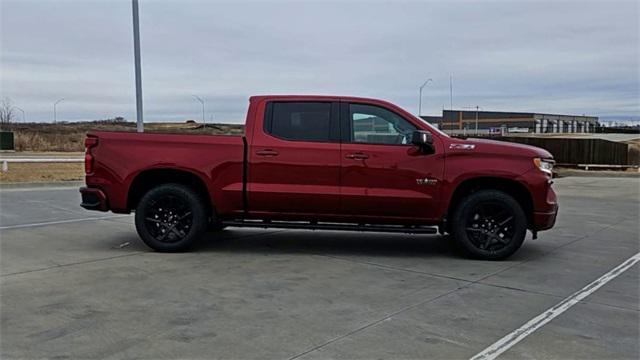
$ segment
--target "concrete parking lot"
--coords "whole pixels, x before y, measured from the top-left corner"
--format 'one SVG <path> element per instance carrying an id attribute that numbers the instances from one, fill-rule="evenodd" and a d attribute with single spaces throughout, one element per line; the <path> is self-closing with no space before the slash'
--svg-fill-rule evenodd
<path id="1" fill-rule="evenodd" d="M 567 178 L 555 180 L 561 208 L 557 226 L 534 240 L 528 239 L 518 254 L 503 262 L 474 261 L 461 257 L 444 237 L 361 233 L 228 229 L 218 239 L 212 234 L 194 253 L 162 254 L 149 251 L 137 238 L 131 217 L 81 210 L 76 187 L 6 188 L 0 191 L 1 358 L 92 358 L 373 359 L 469 359 L 639 252 L 639 178 Z M 640 269 L 638 263 L 504 352 L 500 358 L 639 359 Z"/>

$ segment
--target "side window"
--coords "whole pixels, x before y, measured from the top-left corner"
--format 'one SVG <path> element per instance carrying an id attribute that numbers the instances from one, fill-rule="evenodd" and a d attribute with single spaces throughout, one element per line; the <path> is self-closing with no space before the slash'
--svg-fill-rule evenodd
<path id="1" fill-rule="evenodd" d="M 349 104 L 349 119 L 351 122 L 351 141 L 355 142 L 381 144 L 409 144 L 411 140 L 411 136 L 416 127 L 412 124 L 393 112 L 377 106 L 358 104 Z"/>
<path id="2" fill-rule="evenodd" d="M 270 134 L 277 137 L 292 140 L 319 141 L 331 141 L 331 103 L 315 102 L 274 102 L 269 104 L 265 123 L 265 131 Z"/>

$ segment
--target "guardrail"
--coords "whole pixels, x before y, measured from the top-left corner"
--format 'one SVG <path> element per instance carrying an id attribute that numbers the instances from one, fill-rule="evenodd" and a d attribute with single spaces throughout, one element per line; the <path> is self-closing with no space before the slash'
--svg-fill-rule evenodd
<path id="1" fill-rule="evenodd" d="M 2 172 L 7 172 L 9 169 L 8 163 L 13 163 L 80 163 L 84 162 L 84 158 L 27 158 L 12 157 L 0 159 L 0 163 L 2 164 L 1 169 Z"/>

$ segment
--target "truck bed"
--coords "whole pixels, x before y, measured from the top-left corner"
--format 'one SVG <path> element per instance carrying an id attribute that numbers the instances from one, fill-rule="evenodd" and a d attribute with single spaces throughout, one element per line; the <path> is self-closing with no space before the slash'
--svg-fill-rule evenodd
<path id="1" fill-rule="evenodd" d="M 128 194 L 122 189 L 129 189 L 137 175 L 149 169 L 177 169 L 189 172 L 201 179 L 207 188 L 218 210 L 222 212 L 234 212 L 242 210 L 242 185 L 244 146 L 243 137 L 238 135 L 202 135 L 94 131 L 88 133 L 88 137 L 98 137 L 98 145 L 92 149 L 94 173 L 100 176 L 87 176 L 87 185 L 97 187 L 110 194 L 109 207 L 114 211 L 128 212 L 127 201 Z"/>

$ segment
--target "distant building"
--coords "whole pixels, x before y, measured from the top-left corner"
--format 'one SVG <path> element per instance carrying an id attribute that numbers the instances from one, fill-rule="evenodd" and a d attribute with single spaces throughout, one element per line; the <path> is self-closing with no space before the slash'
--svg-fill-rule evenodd
<path id="1" fill-rule="evenodd" d="M 463 133 L 475 133 L 477 124 L 478 133 L 502 133 L 517 132 L 540 133 L 579 133 L 594 132 L 596 127 L 599 126 L 598 117 L 533 113 L 488 111 L 462 110 L 443 110 L 442 116 L 420 116 L 424 120 L 437 126 L 443 131 L 456 134 Z"/>

